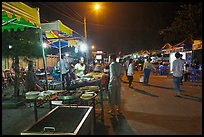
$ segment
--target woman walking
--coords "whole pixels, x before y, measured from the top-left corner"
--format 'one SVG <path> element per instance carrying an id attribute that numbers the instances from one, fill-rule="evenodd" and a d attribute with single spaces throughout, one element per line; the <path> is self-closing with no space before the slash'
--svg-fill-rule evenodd
<path id="1" fill-rule="evenodd" d="M 144 76 L 144 83 L 143 83 L 145 86 L 148 85 L 149 79 L 151 68 L 156 70 L 156 68 L 152 65 L 154 64 L 150 63 L 150 60 L 152 59 L 148 58 L 147 59 L 147 60 L 144 64 L 143 68 Z"/>

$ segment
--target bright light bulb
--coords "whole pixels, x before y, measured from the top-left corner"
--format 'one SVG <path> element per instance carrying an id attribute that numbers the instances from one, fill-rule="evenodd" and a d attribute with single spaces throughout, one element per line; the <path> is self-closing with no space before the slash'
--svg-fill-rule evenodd
<path id="1" fill-rule="evenodd" d="M 99 3 L 98 5 L 97 3 L 94 8 L 96 10 L 98 10 L 100 7 Z"/>
<path id="2" fill-rule="evenodd" d="M 90 47 L 93 49 L 95 49 L 95 46 L 93 45 Z"/>
<path id="3" fill-rule="evenodd" d="M 87 51 L 87 45 L 86 44 L 82 44 L 81 46 L 80 44 L 80 51 L 84 52 Z"/>
<path id="4" fill-rule="evenodd" d="M 47 47 L 47 44 L 45 43 L 44 42 L 42 46 L 45 48 Z"/>
<path id="5" fill-rule="evenodd" d="M 68 52 L 67 54 L 66 52 L 65 56 L 69 56 Z"/>

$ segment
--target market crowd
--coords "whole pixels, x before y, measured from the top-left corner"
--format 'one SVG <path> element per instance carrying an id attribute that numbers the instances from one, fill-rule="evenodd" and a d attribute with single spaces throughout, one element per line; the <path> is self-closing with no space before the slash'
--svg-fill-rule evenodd
<path id="1" fill-rule="evenodd" d="M 62 79 L 63 84 L 62 89 L 69 91 L 73 80 L 81 79 L 87 74 L 92 72 L 101 74 L 102 85 L 104 90 L 108 97 L 110 108 L 109 114 L 113 115 L 118 114 L 122 114 L 121 101 L 121 95 L 120 91 L 121 87 L 122 77 L 125 74 L 127 79 L 129 88 L 133 88 L 132 81 L 133 83 L 134 75 L 137 71 L 144 72 L 140 76 L 141 81 L 145 87 L 149 85 L 150 73 L 158 74 L 163 75 L 164 73 L 164 68 L 165 62 L 156 63 L 161 65 L 155 65 L 155 63 L 152 63 L 150 57 L 147 57 L 144 62 L 140 62 L 130 57 L 124 59 L 120 58 L 118 61 L 115 54 L 109 54 L 109 62 L 107 63 L 100 61 L 93 60 L 86 63 L 84 57 L 77 58 L 79 59 L 74 62 L 68 62 L 64 55 L 61 56 L 53 67 L 50 72 L 53 81 L 61 81 Z M 181 96 L 180 91 L 180 84 L 182 84 L 182 81 L 189 81 L 193 74 L 199 68 L 196 68 L 196 64 L 190 64 L 192 65 L 187 64 L 186 60 L 182 60 L 182 55 L 178 51 L 175 55 L 176 59 L 173 62 L 172 72 L 167 72 L 172 74 L 173 82 L 175 89 L 177 98 Z M 25 82 L 25 92 L 32 91 L 41 91 L 46 90 L 44 85 L 36 74 L 42 73 L 42 69 L 36 68 L 31 61 L 25 69 L 20 69 L 25 73 L 20 73 L 22 78 Z M 60 71 L 62 75 L 62 78 L 60 78 Z M 4 73 L 2 73 L 2 77 L 5 77 Z"/>

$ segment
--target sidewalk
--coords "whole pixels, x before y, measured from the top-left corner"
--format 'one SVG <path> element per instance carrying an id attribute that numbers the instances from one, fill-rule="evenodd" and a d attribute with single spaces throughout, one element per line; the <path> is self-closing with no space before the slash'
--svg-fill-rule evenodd
<path id="1" fill-rule="evenodd" d="M 122 100 L 124 115 L 120 117 L 114 117 L 110 116 L 107 112 L 108 106 L 108 102 L 104 100 L 104 114 L 105 120 L 104 125 L 98 121 L 95 128 L 95 134 L 98 135 L 202 135 L 202 83 L 185 82 L 181 85 L 182 93 L 182 98 L 175 97 L 175 91 L 173 87 L 172 79 L 165 76 L 160 76 L 150 75 L 150 81 L 149 86 L 143 86 L 142 83 L 139 83 L 139 76 L 141 72 L 137 72 L 134 76 L 133 87 L 132 89 L 128 87 L 127 81 L 125 76 L 123 77 L 124 83 L 122 83 Z M 2 135 L 18 135 L 25 129 L 29 126 L 34 125 L 34 115 L 33 108 L 29 108 L 25 106 L 14 109 L 2 109 Z M 38 108 L 38 116 L 40 117 L 44 115 L 49 111 L 49 107 L 43 108 Z"/>

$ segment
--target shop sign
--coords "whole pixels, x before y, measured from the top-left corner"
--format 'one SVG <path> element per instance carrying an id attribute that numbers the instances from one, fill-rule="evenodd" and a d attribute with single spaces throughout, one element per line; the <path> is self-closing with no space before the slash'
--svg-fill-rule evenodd
<path id="1" fill-rule="evenodd" d="M 201 43 L 193 44 L 192 50 L 198 50 L 202 49 L 202 41 Z"/>

